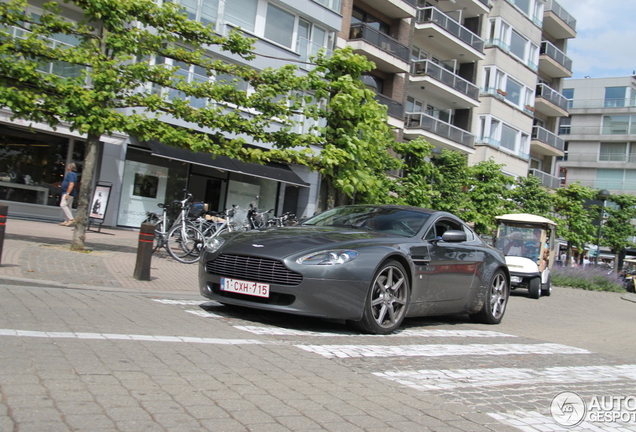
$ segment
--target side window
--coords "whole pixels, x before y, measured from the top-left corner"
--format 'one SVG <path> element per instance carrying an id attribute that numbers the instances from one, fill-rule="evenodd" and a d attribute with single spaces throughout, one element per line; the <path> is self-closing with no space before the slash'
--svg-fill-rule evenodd
<path id="1" fill-rule="evenodd" d="M 440 219 L 434 225 L 427 233 L 424 240 L 429 240 L 440 239 L 446 231 L 451 230 L 459 230 L 466 231 L 465 227 L 458 223 L 454 221 L 450 220 Z"/>

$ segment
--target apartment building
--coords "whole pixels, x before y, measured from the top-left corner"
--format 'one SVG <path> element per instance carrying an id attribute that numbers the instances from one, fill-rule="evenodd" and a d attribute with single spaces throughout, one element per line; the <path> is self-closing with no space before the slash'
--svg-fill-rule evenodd
<path id="1" fill-rule="evenodd" d="M 172 202 L 185 187 L 199 200 L 211 203 L 213 209 L 221 210 L 235 204 L 245 207 L 252 201 L 262 208 L 274 208 L 279 213 L 291 211 L 301 216 L 313 214 L 317 200 L 319 176 L 303 167 L 278 164 L 254 165 L 222 157 L 213 159 L 207 154 L 198 154 L 168 146 L 160 142 L 142 142 L 135 136 L 116 135 L 102 137 L 96 179 L 101 191 L 109 194 L 103 223 L 108 226 L 138 227 L 148 211 L 157 211 L 157 203 Z M 255 52 L 259 55 L 249 66 L 259 69 L 306 61 L 321 48 L 333 49 L 337 32 L 341 29 L 340 0 L 170 0 L 180 3 L 192 19 L 206 23 L 214 23 L 216 32 L 225 35 L 232 27 L 239 27 L 248 35 L 256 38 Z M 84 158 L 84 136 L 63 126 L 54 130 L 43 124 L 10 119 L 11 112 L 0 109 L 0 201 L 9 204 L 10 215 L 60 221 L 60 185 L 67 163 L 78 162 L 81 185 L 81 163 Z M 205 77 L 194 67 L 183 67 L 180 74 L 190 81 L 225 79 L 231 83 L 232 77 Z M 32 0 L 28 10 L 35 18 L 42 13 L 43 0 Z M 61 2 L 64 18 L 77 21 L 82 16 Z M 50 63 L 48 72 L 64 76 L 74 70 Z M 241 61 L 211 48 L 208 56 L 229 61 Z M 51 43 L 72 45 L 73 41 L 68 38 L 52 38 Z M 167 98 L 180 96 L 172 89 L 159 89 Z M 185 127 L 191 127 L 166 116 L 162 121 Z M 267 144 L 250 142 L 248 136 L 248 144 L 267 148 Z M 214 103 L 192 99 L 191 104 Z M 164 64 L 173 65 L 168 58 Z M 242 90 L 250 91 L 246 84 Z"/>
<path id="2" fill-rule="evenodd" d="M 558 163 L 561 180 L 564 186 L 576 182 L 595 189 L 604 189 L 613 194 L 636 194 L 636 75 L 623 77 L 571 79 L 565 80 L 563 92 L 568 98 L 569 117 L 561 118 L 559 133 L 560 137 L 565 140 L 565 154 Z"/>
<path id="3" fill-rule="evenodd" d="M 558 118 L 568 115 L 566 98 L 562 93 L 562 79 L 572 75 L 572 62 L 567 56 L 567 40 L 576 37 L 576 21 L 554 0 L 499 0 L 494 2 L 485 25 L 486 45 L 486 58 L 480 68 L 481 105 L 475 111 L 476 152 L 468 159 L 473 163 L 491 158 L 505 165 L 504 171 L 515 177 L 538 176 L 544 186 L 553 189 L 559 187 L 556 159 L 564 155 L 564 140 L 557 135 Z"/>
<path id="4" fill-rule="evenodd" d="M 553 189 L 559 186 L 556 158 L 563 156 L 564 140 L 557 135 L 558 119 L 568 115 L 566 98 L 561 91 L 563 78 L 572 76 L 572 62 L 567 56 L 567 40 L 576 37 L 576 20 L 555 1 L 551 0 L 343 0 L 342 27 L 338 40 L 338 46 L 349 45 L 376 63 L 377 68 L 364 79 L 365 83 L 376 91 L 378 99 L 389 107 L 390 122 L 401 139 L 411 140 L 421 136 L 435 146 L 435 153 L 447 148 L 467 154 L 470 165 L 491 159 L 504 165 L 504 171 L 513 177 L 538 176 L 545 186 Z"/>

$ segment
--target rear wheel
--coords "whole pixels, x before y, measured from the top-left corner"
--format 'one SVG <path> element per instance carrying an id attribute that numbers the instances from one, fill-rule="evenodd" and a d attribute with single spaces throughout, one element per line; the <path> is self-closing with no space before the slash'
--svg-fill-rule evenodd
<path id="1" fill-rule="evenodd" d="M 488 324 L 496 324 L 500 323 L 504 315 L 509 297 L 510 289 L 507 278 L 503 270 L 497 270 L 494 274 L 491 280 L 484 304 L 479 312 L 470 316 L 473 321 Z"/>
<path id="2" fill-rule="evenodd" d="M 195 227 L 191 225 L 187 225 L 183 226 L 180 224 L 172 228 L 168 234 L 166 246 L 169 254 L 178 261 L 184 263 L 196 263 L 200 258 L 204 242 L 204 238 L 200 231 Z"/>
<path id="3" fill-rule="evenodd" d="M 163 221 L 159 221 L 155 226 L 155 230 L 153 244 L 153 253 L 160 249 L 160 248 L 164 246 L 164 237 L 163 231 L 164 233 Z"/>
<path id="4" fill-rule="evenodd" d="M 550 296 L 552 292 L 551 280 L 551 276 L 549 274 L 548 276 L 547 283 L 543 285 L 541 291 L 541 295 L 546 296 Z"/>
<path id="5" fill-rule="evenodd" d="M 409 282 L 404 268 L 399 262 L 392 260 L 383 264 L 374 276 L 365 304 L 362 320 L 355 322 L 355 326 L 364 332 L 374 334 L 390 334 L 400 326 L 406 314 L 410 296 Z"/>
<path id="6" fill-rule="evenodd" d="M 528 293 L 530 298 L 539 299 L 541 295 L 541 279 L 540 277 L 536 277 L 531 279 L 530 279 L 528 283 Z"/>

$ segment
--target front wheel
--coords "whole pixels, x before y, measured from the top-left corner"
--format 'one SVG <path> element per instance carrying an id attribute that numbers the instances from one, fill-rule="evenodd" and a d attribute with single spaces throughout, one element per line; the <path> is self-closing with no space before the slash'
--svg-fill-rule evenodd
<path id="1" fill-rule="evenodd" d="M 509 297 L 510 290 L 507 278 L 503 270 L 497 270 L 494 274 L 490 282 L 485 301 L 480 311 L 470 316 L 473 321 L 488 324 L 496 324 L 500 323 L 504 315 Z"/>
<path id="2" fill-rule="evenodd" d="M 539 299 L 541 295 L 541 279 L 540 277 L 537 277 L 530 279 L 528 283 L 528 291 L 529 297 L 535 299 Z"/>
<path id="3" fill-rule="evenodd" d="M 410 297 L 409 281 L 403 266 L 399 262 L 392 260 L 382 265 L 375 275 L 365 302 L 362 320 L 353 323 L 357 328 L 364 332 L 372 334 L 390 334 L 400 326 L 406 314 Z"/>
<path id="4" fill-rule="evenodd" d="M 180 262 L 189 264 L 199 261 L 204 243 L 204 238 L 201 232 L 195 227 L 191 225 L 184 225 L 180 224 L 173 227 L 168 234 L 166 245 L 169 254 L 175 259 Z"/>

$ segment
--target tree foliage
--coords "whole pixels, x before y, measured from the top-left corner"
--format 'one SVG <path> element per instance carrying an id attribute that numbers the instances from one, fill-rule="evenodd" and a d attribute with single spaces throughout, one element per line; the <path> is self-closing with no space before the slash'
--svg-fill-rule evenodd
<path id="1" fill-rule="evenodd" d="M 543 187 L 539 178 L 535 176 L 517 178 L 513 186 L 510 190 L 507 195 L 509 199 L 511 199 L 514 204 L 516 211 L 523 213 L 529 213 L 548 218 L 552 218 L 553 211 L 552 200 L 552 194 L 544 187 Z"/>
<path id="2" fill-rule="evenodd" d="M 603 224 L 600 232 L 601 236 L 601 245 L 608 246 L 615 255 L 620 253 L 624 249 L 636 246 L 631 240 L 636 235 L 636 231 L 631 223 L 632 219 L 636 219 L 636 197 L 632 195 L 622 194 L 618 195 L 612 195 L 610 198 L 611 203 L 605 207 L 605 212 L 607 219 Z"/>
<path id="3" fill-rule="evenodd" d="M 72 249 L 83 249 L 87 218 L 100 137 L 117 132 L 135 136 L 142 140 L 156 139 L 169 145 L 231 157 L 250 162 L 277 160 L 299 163 L 311 162 L 305 155 L 317 138 L 312 134 L 296 134 L 290 130 L 296 110 L 302 103 L 296 91 L 306 83 L 298 80 L 294 67 L 289 66 L 258 72 L 248 66 L 226 62 L 209 55 L 213 49 L 246 61 L 253 58 L 251 40 L 234 31 L 227 37 L 217 35 L 212 28 L 191 20 L 173 3 L 158 4 L 152 0 L 67 0 L 82 12 L 81 20 L 65 20 L 70 11 L 55 0 L 44 4 L 42 14 L 36 16 L 28 12 L 26 0 L 13 0 L 0 6 L 0 106 L 11 109 L 14 117 L 45 123 L 54 127 L 63 124 L 86 135 L 86 149 Z M 229 80 L 189 80 L 186 73 L 192 66 L 208 77 L 234 77 Z M 255 143 L 276 143 L 268 152 L 246 145 L 245 136 Z M 248 82 L 253 89 L 249 94 L 237 87 L 236 82 Z M 192 100 L 217 102 L 193 107 Z M 273 117 L 282 127 L 270 128 Z M 177 126 L 177 121 L 192 127 Z"/>
<path id="4" fill-rule="evenodd" d="M 590 214 L 590 210 L 585 205 L 586 202 L 594 198 L 595 194 L 592 189 L 581 185 L 577 182 L 571 184 L 564 188 L 557 189 L 553 201 L 554 209 L 558 216 L 557 221 L 558 229 L 558 234 L 568 242 L 568 256 L 570 256 L 571 248 L 575 247 L 580 251 L 584 250 L 586 245 L 594 241 L 595 228 L 591 221 L 595 218 Z"/>

